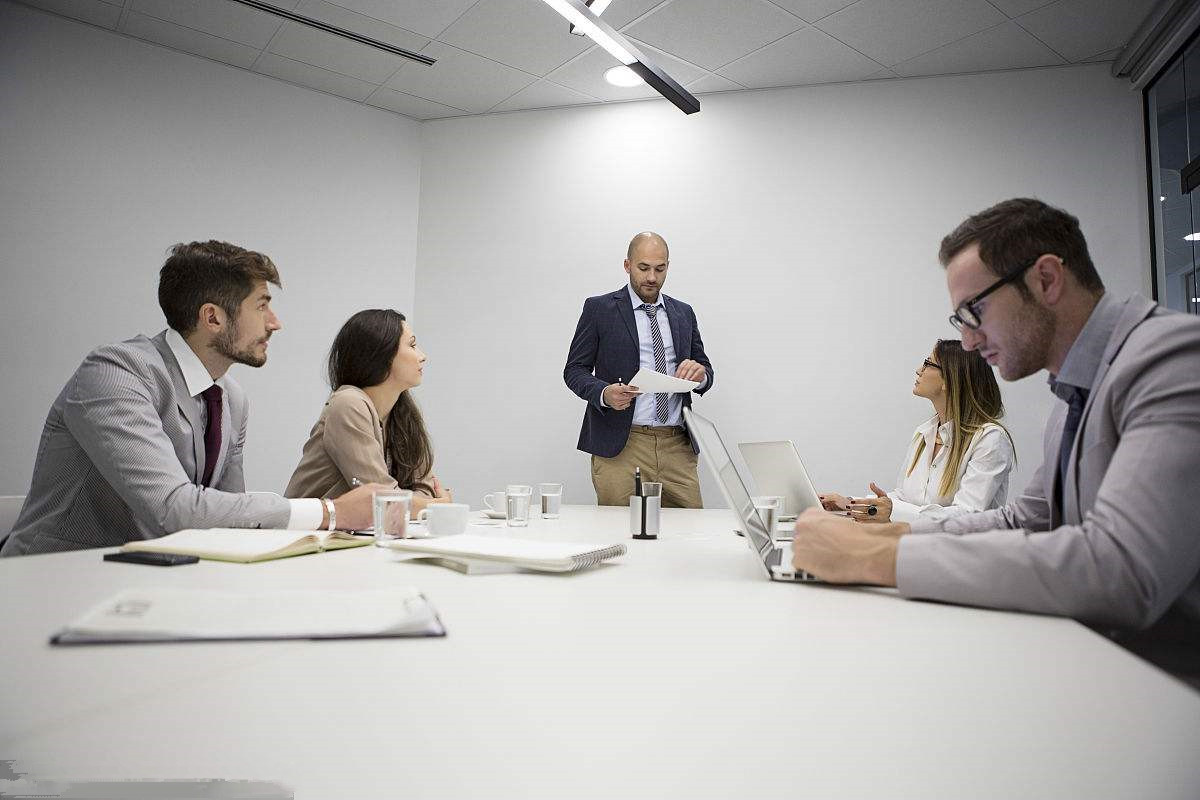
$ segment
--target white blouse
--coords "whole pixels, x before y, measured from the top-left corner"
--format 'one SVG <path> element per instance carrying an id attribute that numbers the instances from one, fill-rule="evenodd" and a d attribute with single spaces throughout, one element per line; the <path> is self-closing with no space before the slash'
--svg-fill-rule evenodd
<path id="1" fill-rule="evenodd" d="M 896 489 L 887 493 L 893 502 L 892 521 L 939 520 L 1002 506 L 1006 501 L 1010 477 L 1015 461 L 1015 451 L 1008 434 L 1002 427 L 993 423 L 986 424 L 975 434 L 960 463 L 958 487 L 952 496 L 941 496 L 940 487 L 954 437 L 953 424 L 950 420 L 938 427 L 936 414 L 916 430 L 900 468 Z M 926 444 L 918 462 L 909 474 L 917 448 L 922 441 Z M 935 438 L 939 434 L 943 444 L 936 456 L 931 459 Z"/>

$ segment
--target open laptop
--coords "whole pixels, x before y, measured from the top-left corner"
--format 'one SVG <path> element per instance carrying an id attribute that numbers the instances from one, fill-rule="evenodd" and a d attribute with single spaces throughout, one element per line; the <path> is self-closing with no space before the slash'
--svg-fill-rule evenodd
<path id="1" fill-rule="evenodd" d="M 780 521 L 794 520 L 799 513 L 811 507 L 821 509 L 821 502 L 795 447 L 791 440 L 746 443 L 739 443 L 738 447 L 744 459 L 759 494 L 785 497 L 785 513 L 780 515 Z"/>
<path id="2" fill-rule="evenodd" d="M 819 582 L 818 578 L 792 566 L 791 542 L 776 542 L 755 510 L 750 496 L 714 424 L 689 408 L 684 408 L 684 415 L 689 433 L 700 449 L 701 455 L 720 487 L 725 500 L 737 518 L 753 551 L 758 555 L 772 580 L 796 582 Z"/>

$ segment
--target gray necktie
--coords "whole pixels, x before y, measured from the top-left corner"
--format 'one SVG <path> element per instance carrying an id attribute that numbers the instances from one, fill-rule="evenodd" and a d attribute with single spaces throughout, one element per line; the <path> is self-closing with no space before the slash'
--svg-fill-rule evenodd
<path id="1" fill-rule="evenodd" d="M 645 303 L 639 306 L 647 315 L 650 325 L 655 365 L 655 370 L 666 375 L 667 368 L 665 350 L 656 314 L 659 306 Z M 668 399 L 667 394 L 657 392 L 654 396 L 655 402 L 655 416 L 660 425 L 665 425 L 668 418 Z"/>

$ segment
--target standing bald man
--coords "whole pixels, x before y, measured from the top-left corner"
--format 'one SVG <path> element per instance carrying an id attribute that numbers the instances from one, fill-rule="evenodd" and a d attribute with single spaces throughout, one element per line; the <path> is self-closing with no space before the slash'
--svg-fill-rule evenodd
<path id="1" fill-rule="evenodd" d="M 587 404 L 577 448 L 592 455 L 592 477 L 599 505 L 626 505 L 633 491 L 635 467 L 640 467 L 643 481 L 661 482 L 664 507 L 703 508 L 697 473 L 697 448 L 686 432 L 681 410 L 691 404 L 691 393 L 645 394 L 626 383 L 642 368 L 701 383 L 694 391 L 703 395 L 713 384 L 713 370 L 704 350 L 695 314 L 690 305 L 662 294 L 670 261 L 666 242 L 658 233 L 642 232 L 631 240 L 623 266 L 630 282 L 616 291 L 586 299 L 563 371 L 566 385 Z"/>

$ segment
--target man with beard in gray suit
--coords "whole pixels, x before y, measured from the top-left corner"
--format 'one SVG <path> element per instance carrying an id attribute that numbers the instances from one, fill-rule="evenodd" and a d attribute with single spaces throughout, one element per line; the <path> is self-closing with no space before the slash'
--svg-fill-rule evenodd
<path id="1" fill-rule="evenodd" d="M 288 500 L 276 494 L 245 492 L 242 463 L 249 404 L 241 387 L 226 372 L 233 363 L 264 366 L 270 337 L 282 326 L 271 308 L 268 284 L 281 286 L 277 269 L 268 256 L 217 240 L 175 245 L 160 272 L 158 297 L 170 328 L 151 338 L 140 336 L 90 352 L 53 403 L 43 428 L 29 494 L 11 533 L 0 552 L 3 557 L 120 545 L 127 541 L 154 538 L 183 529 L 220 527 L 313 529 L 338 527 L 367 528 L 370 522 L 373 485 L 358 488 L 335 500 L 304 499 Z"/>
<path id="2" fill-rule="evenodd" d="M 1034 199 L 1013 199 L 971 216 L 942 241 L 940 256 L 964 349 L 976 350 L 1010 382 L 1046 369 L 1056 404 L 1045 429 L 1043 463 L 1022 495 L 1004 507 L 937 522 L 866 524 L 822 512 L 805 512 L 795 526 L 794 564 L 830 582 L 893 585 L 906 597 L 1072 617 L 1111 636 L 1119 643 L 1200 686 L 1200 535 L 1193 503 L 1200 494 L 1200 318 L 1167 310 L 1142 297 L 1115 298 L 1106 293 L 1075 217 Z"/>

